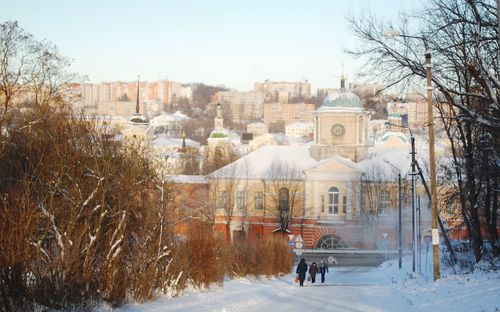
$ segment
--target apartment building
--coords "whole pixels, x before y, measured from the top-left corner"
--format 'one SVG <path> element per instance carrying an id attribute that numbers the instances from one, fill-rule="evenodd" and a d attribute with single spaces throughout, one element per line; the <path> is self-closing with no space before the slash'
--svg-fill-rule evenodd
<path id="1" fill-rule="evenodd" d="M 315 109 L 315 105 L 306 103 L 288 104 L 276 102 L 274 103 L 264 103 L 264 123 L 269 127 L 273 124 L 278 123 L 282 123 L 284 127 L 292 123 L 303 122 L 313 122 L 313 113 Z"/>
<path id="2" fill-rule="evenodd" d="M 294 123 L 288 124 L 285 128 L 285 133 L 287 136 L 294 137 L 306 137 L 311 138 L 313 137 L 314 123 L 312 122 L 296 122 L 298 123 Z"/>
<path id="3" fill-rule="evenodd" d="M 230 91 L 218 91 L 215 96 L 215 101 L 220 102 L 223 108 L 228 110 L 231 121 L 235 123 L 247 123 L 262 118 L 263 114 L 263 100 L 262 96 L 259 92 L 251 91 L 237 91 L 234 90 Z"/>
<path id="4" fill-rule="evenodd" d="M 103 82 L 98 84 L 86 83 L 79 84 L 75 86 L 80 94 L 81 99 L 79 105 L 86 107 L 98 107 L 98 114 L 109 111 L 111 112 L 116 111 L 121 112 L 123 107 L 127 107 L 126 101 L 135 103 L 137 99 L 137 81 L 127 82 L 117 81 L 115 82 Z M 140 91 L 140 103 L 148 103 L 148 110 L 152 109 L 156 111 L 166 110 L 172 107 L 172 105 L 182 97 L 192 99 L 192 90 L 190 86 L 184 86 L 179 82 L 163 80 L 151 82 L 144 81 L 139 83 Z M 124 109 L 128 112 L 128 108 Z"/>
<path id="5" fill-rule="evenodd" d="M 402 125 L 407 126 L 413 129 L 425 128 L 428 122 L 428 115 L 427 100 L 418 100 L 420 101 L 408 102 L 404 103 L 396 102 L 391 102 L 387 104 L 387 108 L 388 114 L 391 119 L 399 118 L 402 120 L 399 122 L 392 121 L 393 123 Z M 438 116 L 438 111 L 434 107 L 434 116 Z"/>
<path id="6" fill-rule="evenodd" d="M 135 113 L 136 109 L 136 102 L 132 101 L 112 101 L 110 102 L 100 102 L 97 107 L 97 114 L 103 116 L 114 116 L 129 117 Z M 140 113 L 146 116 L 146 112 L 149 110 L 147 102 L 140 103 Z"/>
<path id="7" fill-rule="evenodd" d="M 311 97 L 311 84 L 306 80 L 303 82 L 277 82 L 266 80 L 263 82 L 255 82 L 254 86 L 254 90 L 262 94 L 266 103 L 275 102 L 287 103 L 291 100 L 295 98 L 302 99 L 307 99 Z"/>

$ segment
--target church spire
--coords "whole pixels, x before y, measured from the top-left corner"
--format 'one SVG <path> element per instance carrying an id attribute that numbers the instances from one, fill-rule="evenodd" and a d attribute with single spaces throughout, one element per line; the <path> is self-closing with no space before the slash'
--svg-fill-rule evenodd
<path id="1" fill-rule="evenodd" d="M 182 132 L 182 148 L 184 152 L 186 148 L 186 134 L 184 129 Z"/>
<path id="2" fill-rule="evenodd" d="M 217 130 L 221 130 L 224 128 L 223 121 L 223 116 L 222 111 L 221 104 L 222 103 L 218 102 L 216 108 L 216 116 L 214 119 L 214 128 Z"/>
<path id="3" fill-rule="evenodd" d="M 141 115 L 140 110 L 139 104 L 140 92 L 140 76 L 138 73 L 137 80 L 137 92 L 136 107 L 135 112 L 129 120 L 130 125 L 131 124 L 145 126 L 149 125 L 149 121 L 146 117 Z M 145 112 L 148 110 L 144 107 L 143 111 Z"/>
<path id="4" fill-rule="evenodd" d="M 140 87 L 140 76 L 138 73 L 137 86 L 137 92 L 136 109 L 136 113 L 137 115 L 140 114 L 139 109 L 139 103 Z"/>
<path id="5" fill-rule="evenodd" d="M 344 69 L 344 65 L 342 62 L 342 67 L 341 82 L 341 89 L 345 89 L 345 78 Z"/>
<path id="6" fill-rule="evenodd" d="M 220 101 L 218 104 L 217 102 L 216 113 L 217 118 L 222 118 L 222 113 Z"/>

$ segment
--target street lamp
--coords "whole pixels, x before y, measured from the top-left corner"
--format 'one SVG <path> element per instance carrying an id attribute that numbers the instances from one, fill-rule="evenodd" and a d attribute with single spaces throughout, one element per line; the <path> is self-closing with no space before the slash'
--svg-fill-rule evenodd
<path id="1" fill-rule="evenodd" d="M 426 39 L 423 37 L 403 35 L 398 31 L 393 29 L 389 29 L 383 32 L 387 38 L 401 37 L 406 38 L 412 38 L 422 40 L 425 47 L 425 63 L 424 67 L 426 71 L 426 83 L 428 106 L 427 104 L 428 114 L 429 158 L 430 170 L 431 197 L 432 211 L 432 233 L 433 255 L 433 270 L 434 280 L 440 279 L 439 241 L 438 222 L 437 200 L 436 183 L 435 147 L 434 140 L 434 124 L 432 98 L 432 63 L 430 50 L 429 50 Z M 414 168 L 412 163 L 412 172 Z"/>
<path id="2" fill-rule="evenodd" d="M 399 264 L 399 269 L 402 269 L 402 192 L 401 177 L 401 173 L 400 169 L 395 166 L 388 161 L 387 159 L 383 159 L 384 162 L 388 164 L 393 168 L 398 171 L 398 221 L 399 225 L 398 227 L 399 237 L 398 242 Z"/>
<path id="3" fill-rule="evenodd" d="M 410 134 L 411 150 L 410 154 L 412 155 L 411 160 L 411 171 L 410 175 L 412 176 L 412 271 L 415 272 L 416 270 L 416 266 L 417 244 L 417 231 L 416 216 L 417 194 L 416 186 L 417 184 L 417 176 L 418 172 L 416 170 L 417 164 L 416 159 L 415 138 L 413 135 L 411 128 L 394 124 L 387 122 L 386 125 L 393 126 L 409 130 Z"/>

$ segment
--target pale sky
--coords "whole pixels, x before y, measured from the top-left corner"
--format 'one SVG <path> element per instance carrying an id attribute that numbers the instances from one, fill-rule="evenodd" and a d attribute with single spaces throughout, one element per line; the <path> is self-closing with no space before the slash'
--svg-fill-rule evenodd
<path id="1" fill-rule="evenodd" d="M 168 79 L 183 82 L 202 82 L 214 85 L 221 84 L 241 90 L 252 90 L 254 81 L 273 80 L 299 81 L 307 78 L 315 91 L 319 87 L 338 87 L 343 62 L 348 80 L 356 81 L 356 69 L 361 63 L 343 52 L 345 48 L 354 47 L 357 43 L 347 26 L 346 17 L 350 13 L 370 9 L 383 18 L 388 19 L 415 5 L 414 1 L 402 0 L 351 0 L 347 1 L 327 0 L 298 1 L 294 0 L 220 0 L 123 1 L 94 0 L 90 1 L 56 0 L 18 0 L 14 1 L 0 0 L 0 22 L 17 20 L 24 29 L 34 34 L 37 39 L 46 39 L 57 45 L 61 54 L 73 60 L 72 68 L 80 74 L 87 75 L 91 82 L 112 81 L 118 80 L 129 81 L 134 80 L 139 69 L 143 80 Z"/>

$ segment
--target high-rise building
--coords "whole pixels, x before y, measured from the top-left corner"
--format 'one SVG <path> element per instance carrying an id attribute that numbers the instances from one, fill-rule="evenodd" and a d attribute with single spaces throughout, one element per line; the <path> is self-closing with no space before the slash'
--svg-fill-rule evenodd
<path id="1" fill-rule="evenodd" d="M 313 113 L 315 109 L 315 105 L 313 104 L 304 103 L 290 104 L 276 102 L 274 103 L 264 103 L 264 123 L 269 127 L 277 123 L 282 123 L 283 128 L 284 127 L 290 124 L 300 122 L 313 122 Z"/>
<path id="2" fill-rule="evenodd" d="M 228 109 L 231 121 L 235 123 L 242 123 L 254 121 L 263 117 L 263 103 L 261 94 L 254 91 L 218 91 L 215 96 L 215 101 L 220 102 L 223 108 Z"/>
<path id="3" fill-rule="evenodd" d="M 99 107 L 98 114 L 107 114 L 107 112 L 116 112 L 120 115 L 127 116 L 134 112 L 128 107 L 137 101 L 137 82 L 127 82 L 117 81 L 115 82 L 103 82 L 98 84 L 86 83 L 78 85 L 81 100 L 79 104 L 85 107 Z M 182 97 L 192 98 L 192 91 L 190 87 L 184 87 L 178 82 L 162 80 L 151 82 L 140 82 L 140 103 L 145 105 L 146 109 L 165 110 L 172 107 L 172 105 Z"/>
<path id="4" fill-rule="evenodd" d="M 303 100 L 311 97 L 311 84 L 306 80 L 303 82 L 284 82 L 286 81 L 276 82 L 267 80 L 263 82 L 256 82 L 254 85 L 254 90 L 262 94 L 266 103 L 275 102 L 287 103 L 290 101 L 295 101 L 299 102 Z"/>

